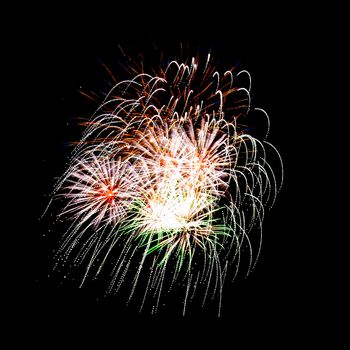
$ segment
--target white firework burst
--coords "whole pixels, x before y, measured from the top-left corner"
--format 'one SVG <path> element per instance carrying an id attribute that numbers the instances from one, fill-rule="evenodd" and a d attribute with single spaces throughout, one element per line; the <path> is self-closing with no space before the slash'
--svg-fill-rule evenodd
<path id="1" fill-rule="evenodd" d="M 149 275 L 144 300 L 151 290 L 156 297 L 156 311 L 164 284 L 172 286 L 178 278 L 187 278 L 185 309 L 190 289 L 193 296 L 199 283 L 205 285 L 203 303 L 211 289 L 213 295 L 219 294 L 220 305 L 223 285 L 230 266 L 236 276 L 241 260 L 242 247 L 247 246 L 249 254 L 248 274 L 254 265 L 261 248 L 261 235 L 255 251 L 248 234 L 254 227 L 261 234 L 265 206 L 273 204 L 283 179 L 282 161 L 278 151 L 265 140 L 259 140 L 248 133 L 240 123 L 241 118 L 251 112 L 259 113 L 267 122 L 267 134 L 270 128 L 267 113 L 257 108 L 252 110 L 250 98 L 250 76 L 247 71 L 228 70 L 221 76 L 212 64 L 210 54 L 202 67 L 194 57 L 190 64 L 172 62 L 156 76 L 141 72 L 129 80 L 120 82 L 113 87 L 88 123 L 80 143 L 76 146 L 68 169 L 56 186 L 54 193 L 67 202 L 60 216 L 73 219 L 61 251 L 69 257 L 77 243 L 83 244 L 76 257 L 81 263 L 92 251 L 83 282 L 97 256 L 103 254 L 100 270 L 117 241 L 124 242 L 115 265 L 110 290 L 120 288 L 127 274 L 134 273 L 130 297 L 134 294 L 140 274 Z M 268 154 L 275 155 L 282 171 L 278 180 L 267 158 Z M 249 83 L 247 87 L 234 86 L 239 75 L 247 75 Z M 136 273 L 132 269 L 133 264 L 138 267 Z M 151 273 L 144 267 L 151 265 Z M 198 262 L 195 269 L 192 261 Z M 108 246 L 107 253 L 103 248 Z"/>

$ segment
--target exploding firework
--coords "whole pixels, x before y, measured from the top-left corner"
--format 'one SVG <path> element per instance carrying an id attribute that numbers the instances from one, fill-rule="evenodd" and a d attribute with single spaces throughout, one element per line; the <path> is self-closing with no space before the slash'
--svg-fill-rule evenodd
<path id="1" fill-rule="evenodd" d="M 59 251 L 66 259 L 73 255 L 74 261 L 86 266 L 82 284 L 89 275 L 99 274 L 109 257 L 116 257 L 108 291 L 116 291 L 129 280 L 125 277 L 130 275 L 131 300 L 137 287 L 143 291 L 142 310 L 146 298 L 154 298 L 153 312 L 157 310 L 163 290 L 173 288 L 180 281 L 186 281 L 183 313 L 189 298 L 193 298 L 198 289 L 203 289 L 203 305 L 209 295 L 219 297 L 219 314 L 223 284 L 228 274 L 234 280 L 241 265 L 243 250 L 248 250 L 249 259 L 246 274 L 253 268 L 260 253 L 264 207 L 272 205 L 283 179 L 282 163 L 278 151 L 264 139 L 259 140 L 247 132 L 242 119 L 253 111 L 265 118 L 268 132 L 269 120 L 264 110 L 251 108 L 250 95 L 250 76 L 248 72 L 232 69 L 220 75 L 208 55 L 205 61 L 193 57 L 189 64 L 173 61 L 155 74 L 140 72 L 129 79 L 115 84 L 88 122 L 81 140 L 75 147 L 68 168 L 55 187 L 52 197 L 61 198 L 65 205 L 58 217 L 72 221 Z M 269 154 L 275 156 L 282 172 L 278 180 L 267 158 Z M 259 232 L 258 244 L 254 248 L 249 233 L 253 230 Z M 245 75 L 249 83 L 247 87 L 238 86 L 239 77 Z M 92 269 L 93 264 L 98 264 L 97 272 Z M 139 282 L 141 275 L 146 284 Z"/>

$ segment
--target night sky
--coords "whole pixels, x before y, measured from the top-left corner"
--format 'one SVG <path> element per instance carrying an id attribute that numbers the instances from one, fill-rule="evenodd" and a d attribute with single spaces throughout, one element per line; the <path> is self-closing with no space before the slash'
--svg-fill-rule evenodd
<path id="1" fill-rule="evenodd" d="M 321 272 L 310 243 L 317 235 L 310 217 L 313 175 L 307 154 L 314 143 L 305 135 L 313 128 L 316 118 L 313 112 L 312 99 L 303 88 L 316 89 L 317 84 L 311 77 L 309 71 L 312 61 L 308 53 L 317 40 L 311 31 L 306 31 L 307 15 L 295 9 L 280 10 L 278 16 L 268 10 L 251 13 L 249 9 L 239 10 L 232 4 L 230 8 L 181 10 L 177 9 L 175 15 L 170 8 L 153 12 L 149 9 L 135 11 L 117 6 L 112 10 L 99 8 L 93 16 L 63 8 L 47 11 L 46 15 L 33 18 L 36 26 L 28 24 L 28 32 L 24 29 L 18 45 L 24 49 L 17 55 L 28 77 L 24 88 L 30 96 L 27 108 L 31 111 L 24 123 L 28 131 L 28 152 L 23 163 L 29 171 L 28 202 L 26 212 L 27 221 L 24 242 L 29 259 L 23 267 L 24 282 L 20 290 L 21 307 L 19 314 L 27 325 L 32 323 L 56 337 L 74 330 L 107 333 L 110 338 L 131 327 L 138 333 L 140 328 L 164 333 L 167 324 L 172 338 L 197 326 L 201 331 L 201 338 L 225 337 L 231 340 L 230 349 L 236 339 L 243 339 L 243 334 L 274 340 L 277 333 L 288 343 L 310 333 L 308 325 L 321 313 L 314 286 L 315 281 Z M 236 65 L 251 72 L 253 106 L 264 108 L 270 116 L 271 126 L 269 141 L 277 147 L 283 157 L 285 168 L 285 182 L 274 207 L 266 213 L 262 252 L 256 268 L 246 279 L 240 277 L 234 284 L 226 283 L 224 290 L 222 316 L 217 320 L 217 303 L 210 303 L 203 309 L 194 305 L 183 318 L 180 309 L 169 302 L 155 317 L 144 312 L 140 315 L 134 305 L 126 306 L 124 296 L 104 297 L 99 282 L 78 290 L 78 281 L 55 277 L 52 273 L 52 250 L 57 248 L 59 232 L 48 232 L 50 219 L 39 220 L 46 206 L 55 179 L 63 173 L 70 150 L 68 143 L 78 138 L 82 130 L 77 125 L 78 118 L 89 116 L 98 105 L 79 94 L 80 89 L 100 93 L 107 90 L 107 76 L 101 66 L 102 62 L 110 67 L 116 75 L 123 75 L 118 44 L 130 52 L 142 52 L 146 58 L 157 61 L 160 51 L 164 51 L 164 56 L 179 55 L 180 42 L 190 54 L 211 52 L 221 71 Z M 220 334 L 222 327 L 228 327 L 230 333 Z"/>

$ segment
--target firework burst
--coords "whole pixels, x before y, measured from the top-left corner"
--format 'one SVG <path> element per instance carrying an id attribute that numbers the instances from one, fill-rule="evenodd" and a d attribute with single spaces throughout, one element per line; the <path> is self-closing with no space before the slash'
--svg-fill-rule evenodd
<path id="1" fill-rule="evenodd" d="M 223 283 L 228 273 L 232 269 L 234 279 L 240 267 L 243 247 L 249 251 L 248 274 L 260 253 L 262 224 L 265 206 L 273 204 L 283 177 L 283 170 L 278 182 L 266 154 L 276 155 L 282 170 L 282 163 L 278 151 L 265 140 L 259 140 L 246 132 L 241 120 L 253 110 L 250 104 L 250 74 L 246 71 L 230 70 L 221 75 L 215 70 L 209 54 L 205 61 L 193 58 L 189 64 L 173 61 L 156 74 L 138 73 L 128 80 L 119 82 L 111 89 L 98 109 L 88 122 L 81 140 L 76 146 L 67 170 L 55 187 L 54 197 L 63 198 L 65 205 L 59 216 L 72 221 L 59 252 L 67 258 L 75 253 L 74 260 L 87 265 L 83 281 L 91 274 L 91 268 L 99 256 L 98 274 L 114 249 L 119 249 L 111 279 L 109 290 L 118 291 L 128 274 L 133 274 L 130 299 L 134 293 L 141 275 L 147 277 L 141 309 L 147 297 L 155 296 L 154 313 L 158 307 L 162 289 L 171 288 L 179 281 L 187 280 L 184 296 L 184 313 L 189 295 L 194 296 L 198 285 L 204 285 L 203 305 L 209 293 L 219 296 L 220 306 Z M 253 228 L 260 233 L 257 248 L 253 248 L 249 235 Z M 248 87 L 236 86 L 239 75 L 247 75 Z M 266 119 L 268 132 L 269 120 L 264 110 L 254 109 Z M 73 249 L 80 245 L 78 253 Z M 138 267 L 135 273 L 133 265 Z"/>

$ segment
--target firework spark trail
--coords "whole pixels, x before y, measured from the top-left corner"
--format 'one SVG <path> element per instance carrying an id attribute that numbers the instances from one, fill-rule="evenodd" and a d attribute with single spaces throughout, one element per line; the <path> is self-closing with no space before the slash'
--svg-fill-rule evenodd
<path id="1" fill-rule="evenodd" d="M 261 235 L 265 206 L 274 202 L 284 175 L 279 151 L 265 140 L 260 141 L 244 131 L 239 121 L 252 110 L 250 103 L 251 76 L 246 70 L 236 73 L 230 69 L 221 76 L 212 64 L 210 54 L 206 61 L 201 67 L 200 60 L 193 58 L 190 65 L 173 61 L 156 77 L 142 72 L 130 79 L 115 84 L 86 126 L 82 139 L 75 147 L 68 168 L 54 189 L 55 197 L 64 198 L 66 204 L 59 216 L 73 220 L 60 251 L 67 257 L 75 252 L 75 246 L 81 246 L 75 258 L 79 263 L 88 260 L 84 281 L 88 276 L 97 257 L 103 255 L 97 274 L 119 242 L 123 245 L 116 262 L 109 290 L 119 289 L 134 265 L 139 265 L 132 281 L 130 300 L 135 291 L 141 273 L 149 277 L 141 307 L 145 304 L 146 295 L 154 295 L 157 300 L 153 310 L 157 310 L 162 289 L 172 288 L 176 281 L 187 280 L 184 296 L 184 313 L 187 303 L 192 299 L 200 284 L 205 284 L 204 303 L 211 289 L 213 297 L 218 293 L 220 305 L 224 279 L 231 266 L 236 277 L 241 261 L 243 246 L 249 251 L 248 273 L 255 263 L 261 248 L 261 236 L 256 252 L 248 235 L 255 226 Z M 282 170 L 282 175 L 277 177 L 267 159 L 267 153 L 276 154 Z M 245 74 L 249 80 L 249 87 L 235 86 L 235 78 Z M 267 134 L 271 127 L 266 111 L 256 108 L 267 121 Z M 146 272 L 145 265 L 151 266 L 151 273 Z"/>

